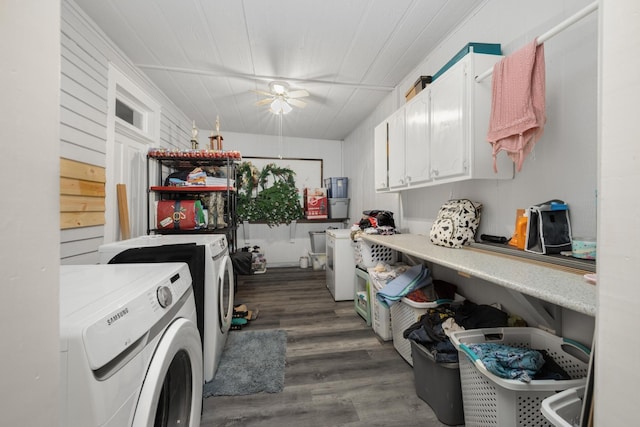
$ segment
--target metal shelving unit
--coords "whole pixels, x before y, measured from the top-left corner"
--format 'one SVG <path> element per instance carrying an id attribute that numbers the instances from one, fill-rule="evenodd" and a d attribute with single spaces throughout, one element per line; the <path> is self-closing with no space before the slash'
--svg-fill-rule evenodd
<path id="1" fill-rule="evenodd" d="M 148 224 L 147 229 L 147 234 L 225 234 L 228 242 L 230 252 L 234 253 L 237 249 L 237 193 L 234 182 L 237 178 L 237 162 L 242 159 L 238 152 L 226 152 L 206 150 L 191 150 L 179 151 L 151 150 L 147 157 L 147 186 L 148 190 L 147 205 Z M 158 228 L 155 219 L 155 202 L 162 200 L 200 200 L 206 206 L 210 206 L 209 199 L 214 195 L 222 195 L 217 201 L 223 203 L 222 216 L 219 223 L 209 223 L 204 227 L 189 229 L 174 229 Z M 203 185 L 193 185 L 181 186 L 165 185 L 166 178 L 172 173 L 179 171 L 190 171 L 198 167 L 208 173 L 218 169 L 227 179 L 226 185 L 207 186 Z"/>

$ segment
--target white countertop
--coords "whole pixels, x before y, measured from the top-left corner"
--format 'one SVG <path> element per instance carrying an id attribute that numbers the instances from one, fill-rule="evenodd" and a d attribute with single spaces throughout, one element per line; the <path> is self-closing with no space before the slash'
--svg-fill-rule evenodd
<path id="1" fill-rule="evenodd" d="M 595 285 L 588 283 L 581 274 L 532 263 L 512 257 L 506 257 L 495 254 L 473 250 L 469 248 L 457 249 L 441 247 L 431 243 L 428 236 L 412 234 L 397 234 L 395 235 L 362 235 L 363 239 L 372 243 L 386 246 L 403 253 L 488 281 L 536 298 L 591 316 L 596 316 L 596 292 Z"/>

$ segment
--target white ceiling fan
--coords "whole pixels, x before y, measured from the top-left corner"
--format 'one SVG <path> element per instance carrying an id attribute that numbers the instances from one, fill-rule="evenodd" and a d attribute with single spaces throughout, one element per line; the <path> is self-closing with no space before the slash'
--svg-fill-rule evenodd
<path id="1" fill-rule="evenodd" d="M 270 104 L 270 111 L 276 114 L 286 114 L 292 111 L 293 107 L 304 108 L 307 103 L 299 99 L 310 95 L 307 91 L 302 89 L 298 90 L 289 91 L 289 86 L 286 82 L 278 81 L 274 81 L 269 84 L 270 92 L 256 90 L 252 91 L 256 93 L 268 97 L 256 102 L 256 106 L 259 106 Z"/>

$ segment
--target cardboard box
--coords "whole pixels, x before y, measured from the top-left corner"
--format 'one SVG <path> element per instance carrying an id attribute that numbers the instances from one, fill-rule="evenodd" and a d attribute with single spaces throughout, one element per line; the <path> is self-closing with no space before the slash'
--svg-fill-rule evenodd
<path id="1" fill-rule="evenodd" d="M 420 92 L 429 84 L 432 82 L 432 76 L 420 76 L 416 81 L 409 91 L 404 94 L 407 102 Z"/>
<path id="2" fill-rule="evenodd" d="M 328 219 L 328 200 L 325 188 L 304 188 L 304 210 L 306 219 Z"/>
<path id="3" fill-rule="evenodd" d="M 204 215 L 201 202 L 198 200 L 160 200 L 157 205 L 157 228 L 161 230 L 171 229 L 182 230 L 191 230 L 199 228 L 204 222 Z"/>

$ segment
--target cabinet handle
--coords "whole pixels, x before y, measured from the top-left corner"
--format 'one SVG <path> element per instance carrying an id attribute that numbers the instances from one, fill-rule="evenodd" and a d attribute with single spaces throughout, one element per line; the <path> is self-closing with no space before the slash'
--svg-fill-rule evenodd
<path id="1" fill-rule="evenodd" d="M 438 170 L 433 169 L 435 170 L 432 171 L 432 173 L 434 176 L 438 176 L 439 174 Z"/>

